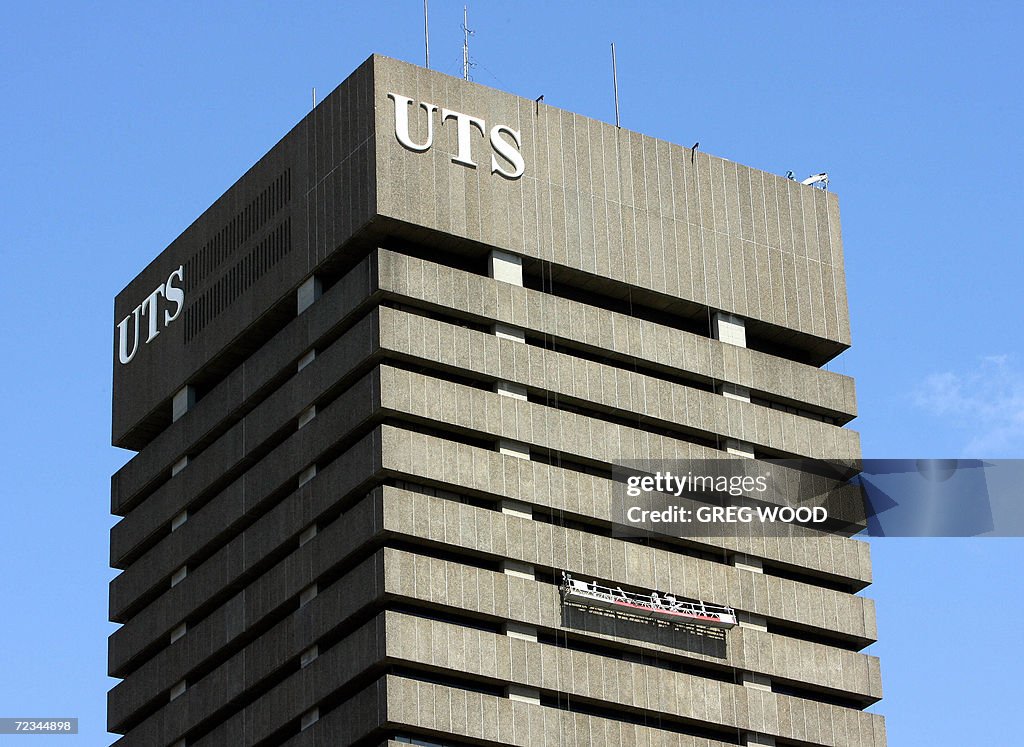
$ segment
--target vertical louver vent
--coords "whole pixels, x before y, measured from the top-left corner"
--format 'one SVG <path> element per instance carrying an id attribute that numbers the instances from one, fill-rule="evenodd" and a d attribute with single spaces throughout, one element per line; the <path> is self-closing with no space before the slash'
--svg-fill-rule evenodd
<path id="1" fill-rule="evenodd" d="M 214 318 L 292 250 L 290 217 L 268 233 L 264 239 L 245 255 L 218 280 L 203 292 L 196 301 L 185 309 L 185 341 L 190 341 Z"/>
<path id="2" fill-rule="evenodd" d="M 203 281 L 224 262 L 232 257 L 235 251 L 254 235 L 281 210 L 289 204 L 291 196 L 290 169 L 283 172 L 196 253 L 187 261 L 185 277 L 186 292 L 200 287 Z"/>

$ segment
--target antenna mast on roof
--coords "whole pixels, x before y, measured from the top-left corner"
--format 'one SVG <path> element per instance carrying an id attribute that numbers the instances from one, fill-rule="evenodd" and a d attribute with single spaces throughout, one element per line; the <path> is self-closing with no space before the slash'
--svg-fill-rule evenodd
<path id="1" fill-rule="evenodd" d="M 470 69 L 471 65 L 469 55 L 469 36 L 476 33 L 468 27 L 468 7 L 464 5 L 464 21 L 462 27 L 464 34 L 463 57 L 463 76 L 466 81 L 470 81 Z"/>
<path id="2" fill-rule="evenodd" d="M 612 69 L 613 79 L 613 86 L 615 113 L 615 121 L 616 127 L 620 127 L 619 105 L 619 101 L 617 81 L 617 70 L 615 44 L 612 41 L 611 46 Z"/>
<path id="3" fill-rule="evenodd" d="M 428 0 L 424 0 L 423 6 L 424 20 L 425 50 L 425 67 L 430 69 L 429 44 L 428 7 Z"/>

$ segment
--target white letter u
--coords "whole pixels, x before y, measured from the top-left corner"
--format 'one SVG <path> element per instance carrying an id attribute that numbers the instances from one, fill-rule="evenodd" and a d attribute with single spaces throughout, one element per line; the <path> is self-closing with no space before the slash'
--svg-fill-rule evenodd
<path id="1" fill-rule="evenodd" d="M 404 147 L 417 152 L 425 152 L 431 147 L 433 139 L 433 113 L 438 109 L 435 105 L 423 102 L 419 105 L 427 112 L 427 135 L 425 143 L 421 145 L 415 143 L 411 140 L 409 132 L 409 105 L 413 103 L 412 99 L 392 93 L 386 95 L 395 102 L 395 131 L 397 139 Z"/>
<path id="2" fill-rule="evenodd" d="M 119 342 L 119 359 L 121 364 L 127 364 L 132 360 L 137 351 L 139 342 L 140 308 L 137 306 L 132 313 L 117 325 Z M 127 322 L 134 317 L 134 325 L 133 344 L 130 354 L 127 350 Z"/>

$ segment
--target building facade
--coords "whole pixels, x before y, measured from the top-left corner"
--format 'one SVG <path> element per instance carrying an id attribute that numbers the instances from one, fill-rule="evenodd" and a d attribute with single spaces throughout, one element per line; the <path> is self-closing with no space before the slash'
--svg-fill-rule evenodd
<path id="1" fill-rule="evenodd" d="M 820 368 L 850 343 L 837 201 L 826 192 L 539 103 L 375 55 L 355 71 L 130 283 L 115 299 L 113 444 L 139 452 L 112 477 L 111 564 L 122 572 L 111 582 L 109 671 L 121 680 L 109 693 L 108 726 L 122 745 L 680 745 L 885 745 L 883 718 L 863 710 L 882 697 L 878 660 L 860 651 L 876 639 L 873 602 L 857 593 L 872 581 L 867 544 L 841 536 L 636 540 L 614 532 L 612 467 L 621 460 L 859 456 L 853 380 Z M 734 609 L 739 625 L 729 628 L 647 621 L 567 604 L 562 574 L 633 594 L 651 590 Z"/>

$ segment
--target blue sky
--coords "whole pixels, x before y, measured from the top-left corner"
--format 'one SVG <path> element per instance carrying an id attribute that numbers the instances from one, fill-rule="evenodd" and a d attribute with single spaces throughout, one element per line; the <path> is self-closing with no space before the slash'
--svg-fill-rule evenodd
<path id="1" fill-rule="evenodd" d="M 1024 448 L 1024 361 L 1018 217 L 1022 199 L 1020 6 L 1006 2 L 941 8 L 925 4 L 766 3 L 471 3 L 473 78 L 482 83 L 607 121 L 613 120 L 608 42 L 617 43 L 623 126 L 780 174 L 829 171 L 842 211 L 854 347 L 829 366 L 857 378 L 860 416 L 855 422 L 867 457 L 1020 457 Z M 0 525 L 0 716 L 79 716 L 83 730 L 76 744 L 105 744 L 106 606 L 109 476 L 129 455 L 109 446 L 112 296 L 308 111 L 312 86 L 326 94 L 373 51 L 422 63 L 422 4 L 417 0 L 367 3 L 9 4 L 0 31 L 0 132 L 3 271 L 0 276 L 0 343 L 5 414 L 0 432 L 6 518 Z M 879 627 L 886 699 L 874 709 L 887 715 L 890 745 L 1004 744 L 1015 723 L 1024 648 L 1016 621 L 1024 617 L 1019 540 L 873 540 Z M 457 75 L 461 68 L 461 3 L 431 2 L 432 67 Z"/>

